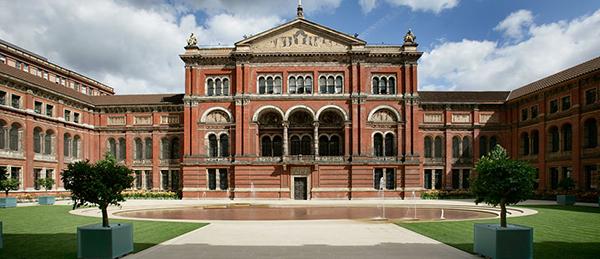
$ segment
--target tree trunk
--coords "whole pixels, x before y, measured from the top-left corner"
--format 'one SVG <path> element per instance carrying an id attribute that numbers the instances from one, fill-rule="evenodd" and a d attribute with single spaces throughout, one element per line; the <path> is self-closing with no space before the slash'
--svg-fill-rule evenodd
<path id="1" fill-rule="evenodd" d="M 506 209 L 506 205 L 504 201 L 501 201 L 500 206 L 501 210 L 500 214 L 500 219 L 501 227 L 506 228 L 507 226 L 506 213 L 507 215 Z"/>
<path id="2" fill-rule="evenodd" d="M 108 207 L 105 206 L 101 207 L 102 215 L 102 226 L 105 227 L 109 227 L 109 221 L 108 217 L 107 208 Z"/>

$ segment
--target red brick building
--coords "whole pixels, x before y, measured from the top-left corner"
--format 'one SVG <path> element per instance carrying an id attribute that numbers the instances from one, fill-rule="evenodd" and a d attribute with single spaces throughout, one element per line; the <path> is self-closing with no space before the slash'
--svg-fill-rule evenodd
<path id="1" fill-rule="evenodd" d="M 572 176 L 580 189 L 597 188 L 600 149 L 598 142 L 600 57 L 509 92 L 418 92 L 417 64 L 420 54 L 412 31 L 406 34 L 402 45 L 370 45 L 360 39 L 306 20 L 299 9 L 299 16 L 292 21 L 237 42 L 233 47 L 199 48 L 191 37 L 181 57 L 185 64 L 185 89 L 183 94 L 141 95 L 113 95 L 112 88 L 54 64 L 39 56 L 4 42 L 0 46 L 0 117 L 0 166 L 6 166 L 13 177 L 21 179 L 21 192 L 37 194 L 35 179 L 42 177 L 60 178 L 58 174 L 70 162 L 80 159 L 96 160 L 108 151 L 136 171 L 135 189 L 182 190 L 184 198 L 196 199 L 211 198 L 354 199 L 379 197 L 379 188 L 385 189 L 386 198 L 399 198 L 429 189 L 466 189 L 476 160 L 497 144 L 504 146 L 514 157 L 530 161 L 539 169 L 539 189 L 553 189 L 561 178 Z M 60 180 L 55 189 L 62 190 Z"/>

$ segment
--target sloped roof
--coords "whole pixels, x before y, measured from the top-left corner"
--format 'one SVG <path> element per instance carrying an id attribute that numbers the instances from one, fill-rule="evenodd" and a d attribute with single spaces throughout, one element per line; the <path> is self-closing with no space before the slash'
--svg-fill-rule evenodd
<path id="1" fill-rule="evenodd" d="M 510 100 L 535 92 L 554 85 L 558 84 L 589 73 L 600 70 L 600 56 L 580 64 L 579 64 L 547 77 L 528 84 L 514 90 L 509 94 L 508 100 Z"/>
<path id="2" fill-rule="evenodd" d="M 468 103 L 495 104 L 499 104 L 503 103 L 506 99 L 510 92 L 508 91 L 422 91 L 418 92 L 420 97 L 421 103 Z"/>
<path id="3" fill-rule="evenodd" d="M 184 94 L 136 94 L 134 95 L 124 95 L 102 96 L 92 96 L 91 98 L 95 105 L 100 106 L 127 105 L 154 105 L 177 104 L 183 104 L 183 98 Z"/>

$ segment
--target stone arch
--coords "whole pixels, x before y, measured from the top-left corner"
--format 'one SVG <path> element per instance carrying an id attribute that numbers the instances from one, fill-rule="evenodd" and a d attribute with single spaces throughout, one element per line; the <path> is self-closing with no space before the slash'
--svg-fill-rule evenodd
<path id="1" fill-rule="evenodd" d="M 228 109 L 221 107 L 213 107 L 206 110 L 201 117 L 200 122 L 202 123 L 206 123 L 207 118 L 210 113 L 214 111 L 221 111 L 226 113 L 229 118 L 228 123 L 229 123 L 233 122 L 233 118 L 232 114 Z"/>
<path id="2" fill-rule="evenodd" d="M 285 116 L 284 112 L 279 107 L 271 105 L 264 105 L 266 106 L 261 106 L 261 107 L 257 109 L 252 118 L 252 121 L 256 123 L 257 121 L 258 123 L 258 119 L 263 112 L 271 110 L 276 112 L 281 115 L 282 120 Z"/>
<path id="3" fill-rule="evenodd" d="M 349 117 L 346 111 L 342 108 L 336 105 L 325 105 L 318 110 L 315 117 L 316 118 L 318 119 L 322 113 L 323 112 L 329 109 L 336 110 L 341 114 L 345 121 L 349 121 Z"/>
<path id="4" fill-rule="evenodd" d="M 394 118 L 396 122 L 400 121 L 400 117 L 401 119 L 399 112 L 394 108 L 390 106 L 386 105 L 380 105 L 371 110 L 368 116 L 368 121 L 373 121 L 373 115 L 377 112 L 381 110 L 387 110 L 391 112 L 396 117 Z"/>
<path id="5" fill-rule="evenodd" d="M 297 110 L 302 110 L 307 111 L 312 117 L 314 121 L 315 119 L 315 113 L 313 109 L 305 105 L 297 105 L 292 107 L 287 110 L 284 116 L 284 120 L 287 121 L 292 113 Z"/>

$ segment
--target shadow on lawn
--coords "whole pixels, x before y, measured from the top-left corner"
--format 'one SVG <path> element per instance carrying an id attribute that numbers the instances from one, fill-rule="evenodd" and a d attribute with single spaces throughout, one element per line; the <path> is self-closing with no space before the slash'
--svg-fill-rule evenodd
<path id="1" fill-rule="evenodd" d="M 523 207 L 534 209 L 539 208 L 537 209 L 558 210 L 568 211 L 575 212 L 598 213 L 600 213 L 600 208 L 598 207 L 582 206 L 571 206 L 551 205 L 528 205 Z"/>
<path id="2" fill-rule="evenodd" d="M 597 258 L 600 253 L 600 239 L 599 242 L 581 243 L 559 242 L 534 242 L 534 258 L 567 258 L 571 259 L 578 258 Z M 473 243 L 449 243 L 447 244 L 472 254 L 473 252 Z"/>
<path id="3" fill-rule="evenodd" d="M 77 235 L 70 233 L 42 234 L 8 234 L 4 233 L 4 248 L 0 250 L 0 258 L 37 258 L 77 258 Z M 138 252 L 155 245 L 150 243 L 134 243 L 134 252 Z"/>

